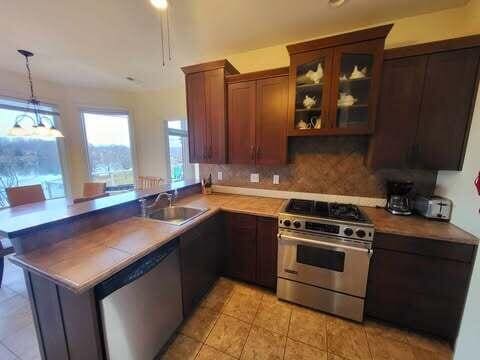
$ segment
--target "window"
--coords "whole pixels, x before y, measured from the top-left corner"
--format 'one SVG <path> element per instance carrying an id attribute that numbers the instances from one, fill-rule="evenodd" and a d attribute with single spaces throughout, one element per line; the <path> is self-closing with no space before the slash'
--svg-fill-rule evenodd
<path id="1" fill-rule="evenodd" d="M 182 120 L 167 121 L 167 143 L 168 147 L 167 151 L 168 157 L 168 170 L 171 181 L 180 181 L 194 178 L 198 172 L 198 165 L 190 164 L 188 154 L 188 143 L 187 122 Z"/>
<path id="2" fill-rule="evenodd" d="M 0 207 L 8 207 L 8 202 L 6 197 L 5 188 L 26 185 L 41 184 L 47 199 L 65 197 L 65 191 L 59 145 L 59 140 L 54 138 L 38 137 L 15 137 L 7 136 L 8 131 L 14 124 L 17 116 L 24 114 L 34 117 L 35 116 L 25 101 L 12 99 L 0 98 Z M 39 108 L 43 116 L 49 118 L 57 127 L 58 115 L 56 107 L 46 104 L 41 104 Z M 29 127 L 29 119 L 25 118 L 20 125 Z"/>
<path id="3" fill-rule="evenodd" d="M 121 190 L 133 188 L 134 180 L 131 140 L 130 136 L 129 115 L 125 112 L 107 112 L 83 111 L 82 114 L 86 145 L 88 154 L 90 178 L 92 181 L 107 182 L 107 190 Z"/>

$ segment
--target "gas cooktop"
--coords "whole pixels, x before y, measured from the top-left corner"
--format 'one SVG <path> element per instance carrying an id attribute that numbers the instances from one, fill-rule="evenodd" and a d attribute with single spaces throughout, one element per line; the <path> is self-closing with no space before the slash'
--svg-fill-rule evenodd
<path id="1" fill-rule="evenodd" d="M 370 223 L 370 221 L 366 215 L 355 205 L 338 203 L 331 203 L 320 201 L 291 199 L 288 203 L 285 209 L 286 213 L 297 215 L 305 215 L 305 216 L 339 220 L 348 221 L 358 223 Z"/>
<path id="2" fill-rule="evenodd" d="M 279 230 L 307 232 L 314 234 L 325 234 L 345 239 L 365 241 L 372 242 L 374 233 L 374 227 L 369 219 L 358 206 L 350 204 L 332 203 L 322 201 L 291 199 L 279 214 Z"/>

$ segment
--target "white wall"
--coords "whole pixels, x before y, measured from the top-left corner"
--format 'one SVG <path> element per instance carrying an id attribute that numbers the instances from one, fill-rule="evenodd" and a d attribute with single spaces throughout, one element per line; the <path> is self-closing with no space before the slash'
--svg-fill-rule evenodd
<path id="1" fill-rule="evenodd" d="M 144 92 L 132 94 L 132 103 L 135 120 L 135 130 L 136 148 L 138 156 L 138 174 L 146 176 L 159 176 L 165 179 L 169 177 L 167 171 L 165 122 L 169 120 L 186 120 L 186 100 L 185 87 L 179 87 L 177 88 L 159 91 Z"/>
<path id="2" fill-rule="evenodd" d="M 124 92 L 75 87 L 69 87 L 46 81 L 34 80 L 35 91 L 39 100 L 57 105 L 60 114 L 60 122 L 59 126 L 64 134 L 65 139 L 61 140 L 64 144 L 65 160 L 64 169 L 67 194 L 76 196 L 81 194 L 82 184 L 88 180 L 88 170 L 86 154 L 83 144 L 82 130 L 79 110 L 83 107 L 94 107 L 112 109 L 125 109 L 131 111 L 131 94 Z M 0 96 L 5 96 L 23 99 L 28 99 L 29 93 L 25 75 L 8 72 L 0 70 Z"/>
<path id="3" fill-rule="evenodd" d="M 480 90 L 478 92 L 464 164 L 463 171 L 459 172 L 442 171 L 438 173 L 436 193 L 451 199 L 454 204 L 454 210 L 452 216 L 452 222 L 480 238 L 480 197 L 473 183 L 480 170 Z M 469 360 L 477 356 L 480 339 L 480 288 L 480 255 L 477 259 L 474 269 L 458 340 L 455 355 L 455 360 Z"/>

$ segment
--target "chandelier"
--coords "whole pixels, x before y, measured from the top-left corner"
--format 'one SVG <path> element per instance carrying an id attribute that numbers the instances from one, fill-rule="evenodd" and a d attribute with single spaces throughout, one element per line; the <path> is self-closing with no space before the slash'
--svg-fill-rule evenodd
<path id="1" fill-rule="evenodd" d="M 25 113 L 16 117 L 14 126 L 8 131 L 8 136 L 34 136 L 39 137 L 62 138 L 65 136 L 56 128 L 52 119 L 46 116 L 42 116 L 40 109 L 40 103 L 35 97 L 29 59 L 34 55 L 32 52 L 25 50 L 17 50 L 21 55 L 25 57 L 26 66 L 30 91 L 30 98 L 28 102 L 32 111 L 34 116 Z M 23 125 L 26 121 L 30 122 L 30 128 Z"/>

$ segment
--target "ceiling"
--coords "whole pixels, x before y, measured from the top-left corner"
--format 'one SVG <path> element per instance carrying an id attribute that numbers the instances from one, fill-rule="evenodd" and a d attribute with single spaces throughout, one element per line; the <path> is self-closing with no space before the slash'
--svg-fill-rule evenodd
<path id="1" fill-rule="evenodd" d="M 1 36 L 0 57 L 0 69 L 18 72 L 24 72 L 24 63 L 15 50 L 23 47 L 36 53 L 32 66 L 34 77 L 72 85 L 131 90 L 168 88 L 182 81 L 180 66 L 206 60 L 213 60 L 229 54 L 306 39 L 408 16 L 464 5 L 468 0 L 348 0 L 344 6 L 336 9 L 329 7 L 326 0 L 170 0 L 174 60 L 163 68 L 160 35 L 160 13 L 150 5 L 149 0 L 0 0 L 0 32 Z M 125 76 L 131 76 L 139 80 L 136 84 L 125 80 Z"/>

